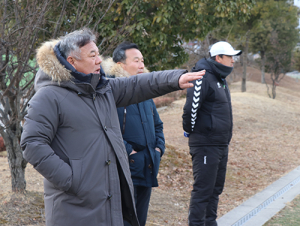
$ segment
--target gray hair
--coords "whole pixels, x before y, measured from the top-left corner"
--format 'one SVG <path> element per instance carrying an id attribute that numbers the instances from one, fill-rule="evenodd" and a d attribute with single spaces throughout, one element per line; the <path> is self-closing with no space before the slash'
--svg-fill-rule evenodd
<path id="1" fill-rule="evenodd" d="M 91 42 L 95 42 L 96 44 L 96 36 L 91 30 L 87 28 L 83 28 L 82 30 L 76 30 L 64 36 L 60 37 L 60 43 L 59 48 L 62 55 L 65 59 L 69 56 L 71 56 L 77 59 L 78 60 L 80 60 L 80 55 L 81 51 L 80 48 L 87 44 Z"/>

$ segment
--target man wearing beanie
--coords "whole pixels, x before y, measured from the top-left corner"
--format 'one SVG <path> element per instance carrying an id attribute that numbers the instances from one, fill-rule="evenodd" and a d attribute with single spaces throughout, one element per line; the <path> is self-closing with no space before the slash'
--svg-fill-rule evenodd
<path id="1" fill-rule="evenodd" d="M 230 93 L 226 82 L 226 78 L 233 70 L 234 57 L 239 55 L 243 52 L 235 49 L 227 42 L 221 41 L 216 43 L 211 47 L 209 60 L 204 58 L 198 61 L 192 71 L 206 70 L 206 74 L 201 79 L 194 81 L 194 87 L 188 89 L 184 108 L 183 119 L 183 127 L 185 135 L 189 137 L 189 141 L 190 153 L 192 157 L 194 182 L 191 196 L 188 219 L 189 221 L 189 226 L 216 226 L 217 211 L 219 196 L 223 191 L 225 180 L 228 155 L 228 148 L 232 135 L 232 111 Z"/>

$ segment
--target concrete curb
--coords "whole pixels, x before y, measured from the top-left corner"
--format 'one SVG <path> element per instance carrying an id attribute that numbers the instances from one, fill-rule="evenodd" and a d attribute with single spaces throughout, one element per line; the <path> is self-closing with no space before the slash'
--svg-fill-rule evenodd
<path id="1" fill-rule="evenodd" d="M 262 225 L 270 219 L 278 212 L 285 207 L 287 203 L 293 200 L 296 196 L 300 194 L 300 167 L 298 167 L 292 171 L 275 182 L 262 191 L 258 193 L 246 201 L 217 220 L 219 226 L 254 226 L 252 225 L 258 226 Z"/>

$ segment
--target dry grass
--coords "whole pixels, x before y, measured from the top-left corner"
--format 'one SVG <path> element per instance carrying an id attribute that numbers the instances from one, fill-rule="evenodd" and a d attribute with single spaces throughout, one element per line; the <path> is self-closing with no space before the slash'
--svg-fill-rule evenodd
<path id="1" fill-rule="evenodd" d="M 299 121 L 300 117 L 300 83 L 293 79 L 286 77 L 277 88 L 277 96 L 275 100 L 269 98 L 266 92 L 266 86 L 256 82 L 260 81 L 259 76 L 259 71 L 255 69 L 249 69 L 249 78 L 255 82 L 247 81 L 247 93 L 240 93 L 241 82 L 235 82 L 231 84 L 231 88 L 234 122 L 233 136 L 230 148 L 227 177 L 224 192 L 220 197 L 219 210 L 219 216 L 223 215 L 298 166 L 300 162 L 300 125 Z M 147 226 L 156 225 L 187 225 L 187 219 L 189 200 L 193 181 L 188 144 L 188 140 L 183 135 L 181 115 L 185 100 L 181 99 L 172 103 L 167 109 L 159 113 L 164 125 L 164 130 L 167 147 L 166 152 L 162 159 L 160 171 L 158 179 L 160 186 L 154 189 L 151 198 Z M 0 157 L 0 225 L 44 225 L 44 218 L 38 218 L 42 212 L 41 199 L 43 190 L 42 183 L 42 178 L 29 164 L 26 169 L 27 196 L 23 197 L 14 196 L 11 191 L 9 168 L 5 157 Z M 22 212 L 31 206 L 26 215 L 21 217 L 24 223 L 18 221 Z M 19 210 L 10 214 L 13 210 L 15 204 Z M 236 80 L 240 77 L 236 69 Z"/>
<path id="2" fill-rule="evenodd" d="M 177 100 L 185 96 L 186 94 L 186 90 L 179 90 L 174 92 L 173 92 L 153 99 L 154 102 L 157 108 L 165 106 L 169 106 L 170 104 L 176 100 Z"/>
<path id="3" fill-rule="evenodd" d="M 43 190 L 43 179 L 32 166 L 28 164 L 26 168 L 25 178 L 27 185 L 27 190 L 24 194 L 20 194 L 11 192 L 11 177 L 6 152 L 1 152 L 0 155 L 0 225 L 7 226 L 16 226 L 31 225 L 40 226 L 45 225 L 44 211 Z"/>
<path id="4" fill-rule="evenodd" d="M 40 192 L 27 191 L 23 194 L 13 193 L 7 193 L 1 194 L 0 199 L 0 225 L 44 225 L 44 203 L 42 195 Z"/>

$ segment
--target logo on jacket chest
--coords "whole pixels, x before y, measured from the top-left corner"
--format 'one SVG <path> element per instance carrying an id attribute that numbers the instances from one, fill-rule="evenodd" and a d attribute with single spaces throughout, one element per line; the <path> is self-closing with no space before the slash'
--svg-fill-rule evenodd
<path id="1" fill-rule="evenodd" d="M 225 85 L 221 85 L 218 81 L 217 84 L 218 88 L 222 88 L 222 86 L 225 90 Z"/>

